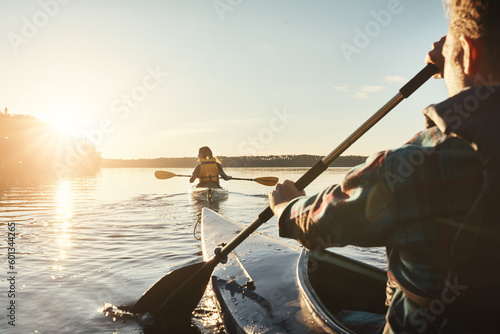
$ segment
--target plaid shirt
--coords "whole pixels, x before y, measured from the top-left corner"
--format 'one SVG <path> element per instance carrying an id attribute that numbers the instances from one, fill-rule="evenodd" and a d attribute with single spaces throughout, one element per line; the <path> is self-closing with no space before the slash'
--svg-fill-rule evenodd
<path id="1" fill-rule="evenodd" d="M 279 219 L 279 230 L 280 236 L 296 239 L 309 249 L 351 245 L 371 247 L 386 246 L 388 250 L 388 272 L 398 283 L 403 290 L 432 300 L 440 300 L 450 285 L 460 285 L 456 282 L 446 282 L 447 265 L 450 261 L 450 247 L 458 228 L 479 192 L 482 178 L 482 168 L 476 152 L 462 139 L 445 135 L 435 126 L 418 134 L 405 145 L 397 149 L 381 152 L 371 157 L 363 164 L 351 170 L 340 185 L 333 185 L 314 195 L 293 199 Z M 419 306 L 398 289 L 386 317 L 392 331 L 398 333 L 403 330 L 411 332 L 426 332 L 439 325 L 436 314 L 419 314 Z"/>

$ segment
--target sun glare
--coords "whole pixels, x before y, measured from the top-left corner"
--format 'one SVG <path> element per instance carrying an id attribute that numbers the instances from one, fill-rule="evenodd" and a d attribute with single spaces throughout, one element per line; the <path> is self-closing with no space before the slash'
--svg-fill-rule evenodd
<path id="1" fill-rule="evenodd" d="M 80 137 L 82 130 L 82 126 L 81 122 L 74 112 L 71 111 L 71 109 L 62 109 L 49 115 L 45 120 L 52 125 L 55 130 L 64 134 Z"/>
<path id="2" fill-rule="evenodd" d="M 66 116 L 62 117 L 54 120 L 50 122 L 55 129 L 65 134 L 77 136 L 80 135 L 80 128 L 78 123 L 76 120 Z"/>

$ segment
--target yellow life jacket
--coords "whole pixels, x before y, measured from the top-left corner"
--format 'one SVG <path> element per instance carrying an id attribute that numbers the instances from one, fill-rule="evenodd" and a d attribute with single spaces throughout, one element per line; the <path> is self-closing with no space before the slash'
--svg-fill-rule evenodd
<path id="1" fill-rule="evenodd" d="M 200 171 L 198 177 L 200 181 L 200 183 L 206 183 L 211 182 L 218 183 L 219 181 L 219 170 L 216 163 L 216 159 L 214 158 L 210 158 L 212 159 L 200 159 Z"/>

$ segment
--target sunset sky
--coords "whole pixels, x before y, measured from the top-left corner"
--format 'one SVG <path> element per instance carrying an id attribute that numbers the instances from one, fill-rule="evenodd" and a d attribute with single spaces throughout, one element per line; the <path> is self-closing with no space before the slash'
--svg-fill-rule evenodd
<path id="1" fill-rule="evenodd" d="M 404 83 L 424 67 L 424 59 L 433 42 L 446 34 L 448 23 L 440 0 L 365 0 L 281 0 L 267 1 L 245 0 L 22 0 L 0 0 L 1 19 L 0 24 L 0 108 L 15 114 L 28 114 L 95 143 L 104 158 L 144 158 L 196 156 L 199 146 L 209 145 L 216 155 L 327 154 L 394 95 Z M 402 103 L 344 154 L 365 155 L 402 144 L 423 127 L 422 108 L 447 98 L 443 80 L 431 80 L 411 97 Z"/>

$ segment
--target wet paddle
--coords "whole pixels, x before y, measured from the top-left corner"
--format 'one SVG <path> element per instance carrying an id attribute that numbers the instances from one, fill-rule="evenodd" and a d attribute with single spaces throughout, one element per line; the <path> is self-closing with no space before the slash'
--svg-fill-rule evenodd
<path id="1" fill-rule="evenodd" d="M 231 180 L 238 180 L 251 181 L 256 182 L 262 185 L 269 186 L 273 186 L 277 184 L 279 180 L 279 178 L 277 177 L 261 177 L 253 179 L 251 178 L 237 178 L 233 177 Z"/>
<path id="2" fill-rule="evenodd" d="M 267 207 L 252 223 L 245 228 L 208 261 L 195 264 L 173 271 L 162 278 L 147 291 L 132 308 L 133 313 L 143 313 L 147 312 L 171 317 L 179 315 L 179 317 L 189 315 L 194 309 L 203 295 L 214 267 L 261 225 L 270 219 L 273 215 L 271 208 Z M 332 162 L 401 101 L 408 97 L 439 70 L 433 65 L 429 64 L 404 86 L 400 90 L 395 96 L 355 131 L 343 142 L 327 156 L 320 160 L 299 179 L 295 184 L 299 190 L 302 190 L 327 169 L 328 165 Z"/>
<path id="3" fill-rule="evenodd" d="M 253 178 L 234 178 L 234 177 L 230 180 L 238 180 L 251 181 L 256 182 L 262 185 L 268 186 L 272 186 L 276 185 L 279 180 L 277 177 L 265 177 Z M 191 175 L 187 175 L 177 174 L 166 171 L 156 171 L 155 173 L 155 177 L 159 179 L 168 179 L 174 177 L 191 177 Z"/>

